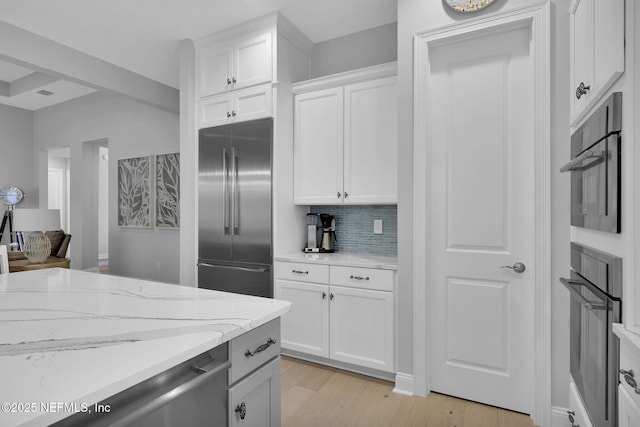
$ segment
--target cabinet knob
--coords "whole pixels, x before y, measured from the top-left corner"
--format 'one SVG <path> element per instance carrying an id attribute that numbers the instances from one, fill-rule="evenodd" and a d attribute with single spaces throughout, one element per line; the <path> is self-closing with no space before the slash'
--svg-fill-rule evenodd
<path id="1" fill-rule="evenodd" d="M 576 90 L 576 98 L 579 99 L 580 99 L 582 95 L 586 94 L 590 89 L 590 87 L 589 85 L 585 85 L 582 81 Z"/>
<path id="2" fill-rule="evenodd" d="M 571 427 L 580 427 L 579 424 L 575 424 L 575 411 L 569 410 L 567 410 L 568 418 L 571 423 Z"/>
<path id="3" fill-rule="evenodd" d="M 345 199 L 349 197 L 349 196 L 348 192 L 345 191 L 344 195 Z"/>
<path id="4" fill-rule="evenodd" d="M 626 383 L 633 389 L 636 394 L 640 394 L 640 388 L 637 383 L 633 370 L 628 370 L 620 369 L 619 371 L 621 375 L 623 375 Z"/>
<path id="5" fill-rule="evenodd" d="M 341 197 L 341 192 L 337 192 L 337 198 L 340 199 Z"/>
<path id="6" fill-rule="evenodd" d="M 231 117 L 231 113 L 229 112 L 227 112 L 227 118 L 230 118 Z"/>
<path id="7" fill-rule="evenodd" d="M 325 299 L 327 295 L 326 292 L 322 292 L 322 299 L 324 300 Z"/>
<path id="8" fill-rule="evenodd" d="M 234 118 L 236 116 L 236 112 L 232 110 L 231 114 Z"/>
<path id="9" fill-rule="evenodd" d="M 334 294 L 332 293 L 330 293 L 330 300 L 333 300 L 334 298 Z"/>
<path id="10" fill-rule="evenodd" d="M 236 406 L 235 411 L 235 412 L 239 414 L 241 421 L 242 419 L 243 421 L 246 416 L 246 405 L 243 401 L 241 404 Z"/>
<path id="11" fill-rule="evenodd" d="M 235 83 L 237 82 L 235 78 L 236 77 L 232 77 L 232 83 L 236 84 Z"/>
<path id="12" fill-rule="evenodd" d="M 231 81 L 228 77 L 226 81 L 228 86 L 229 85 L 231 84 Z"/>

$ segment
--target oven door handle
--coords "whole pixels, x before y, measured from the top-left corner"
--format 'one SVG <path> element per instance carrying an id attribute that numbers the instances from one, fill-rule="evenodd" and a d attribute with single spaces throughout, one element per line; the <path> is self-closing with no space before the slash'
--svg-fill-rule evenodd
<path id="1" fill-rule="evenodd" d="M 584 170 L 603 162 L 606 158 L 606 151 L 597 152 L 590 149 L 584 152 L 575 158 L 570 161 L 560 169 L 560 172 L 564 172 L 576 170 Z M 584 161 L 591 158 L 596 159 L 585 165 L 581 165 Z"/>
<path id="2" fill-rule="evenodd" d="M 562 278 L 558 279 L 580 303 L 588 310 L 607 310 L 608 308 L 607 304 L 587 300 L 582 294 L 575 289 L 575 286 L 585 286 L 584 282 L 577 280 L 573 280 Z"/>

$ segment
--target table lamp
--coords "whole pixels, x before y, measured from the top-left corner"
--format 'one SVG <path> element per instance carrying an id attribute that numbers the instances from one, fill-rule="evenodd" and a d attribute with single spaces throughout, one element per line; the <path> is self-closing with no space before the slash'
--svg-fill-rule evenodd
<path id="1" fill-rule="evenodd" d="M 49 230 L 56 230 L 60 229 L 60 211 L 57 209 L 15 209 L 13 212 L 13 228 L 27 236 L 24 246 L 24 253 L 30 263 L 44 263 L 51 254 L 51 243 L 49 239 L 43 232 Z"/>

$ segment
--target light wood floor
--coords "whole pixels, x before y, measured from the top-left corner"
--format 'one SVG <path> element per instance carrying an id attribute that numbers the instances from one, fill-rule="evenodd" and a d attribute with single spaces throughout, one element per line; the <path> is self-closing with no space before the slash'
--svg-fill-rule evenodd
<path id="1" fill-rule="evenodd" d="M 410 397 L 392 393 L 393 383 L 303 361 L 282 356 L 282 427 L 341 426 L 378 426 L 465 427 L 533 427 L 530 416 L 439 394 L 432 393 L 426 398 Z"/>

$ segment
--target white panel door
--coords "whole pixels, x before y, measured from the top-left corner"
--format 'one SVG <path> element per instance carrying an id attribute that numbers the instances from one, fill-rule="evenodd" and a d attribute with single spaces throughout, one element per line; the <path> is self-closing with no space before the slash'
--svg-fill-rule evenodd
<path id="1" fill-rule="evenodd" d="M 343 88 L 339 87 L 294 96 L 294 200 L 296 204 L 335 204 L 343 202 Z"/>
<path id="2" fill-rule="evenodd" d="M 233 87 L 237 89 L 272 81 L 272 33 L 268 32 L 244 40 L 237 43 L 234 50 L 234 67 L 232 79 Z"/>
<path id="3" fill-rule="evenodd" d="M 585 108 L 589 101 L 594 87 L 594 61 L 594 55 L 593 4 L 594 0 L 574 0 L 570 12 L 570 30 L 571 56 L 570 60 L 571 72 L 571 94 L 570 92 L 572 120 L 577 115 Z M 589 90 L 578 98 L 576 95 L 576 90 L 581 83 L 585 86 L 589 86 Z"/>
<path id="4" fill-rule="evenodd" d="M 232 89 L 231 85 L 233 49 L 229 47 L 223 49 L 200 54 L 198 58 L 198 80 L 199 84 L 198 89 L 200 98 L 224 92 Z"/>
<path id="5" fill-rule="evenodd" d="M 533 332 L 532 311 L 533 285 L 530 280 L 534 253 L 534 86 L 530 27 L 495 30 L 434 48 L 431 53 L 431 75 L 429 103 L 432 147 L 429 166 L 431 173 L 429 195 L 433 212 L 430 229 L 432 305 L 431 390 L 526 413 L 530 412 Z M 512 266 L 517 262 L 525 263 L 527 269 L 521 273 L 501 266 Z"/>
<path id="6" fill-rule="evenodd" d="M 272 116 L 272 89 L 270 85 L 264 85 L 234 92 L 233 105 L 232 114 L 234 121 L 247 121 Z"/>
<path id="7" fill-rule="evenodd" d="M 201 101 L 198 106 L 198 128 L 204 128 L 217 126 L 226 124 L 232 121 L 231 113 L 233 108 L 233 94 L 227 94 L 214 97 Z"/>
<path id="8" fill-rule="evenodd" d="M 618 417 L 619 427 L 640 427 L 640 406 L 635 402 L 621 384 L 618 389 L 619 412 Z"/>
<path id="9" fill-rule="evenodd" d="M 331 359 L 390 372 L 394 372 L 394 312 L 393 293 L 337 286 L 331 286 L 330 293 L 330 329 L 331 333 L 330 352 Z"/>
<path id="10" fill-rule="evenodd" d="M 275 280 L 275 298 L 292 302 L 291 310 L 281 317 L 281 334 L 282 348 L 303 352 L 309 354 L 325 357 L 329 357 L 329 326 L 328 285 L 315 284 L 282 280 Z"/>
<path id="11" fill-rule="evenodd" d="M 345 203 L 375 203 L 397 203 L 397 101 L 396 76 L 344 86 L 345 113 L 344 126 L 344 179 Z"/>

